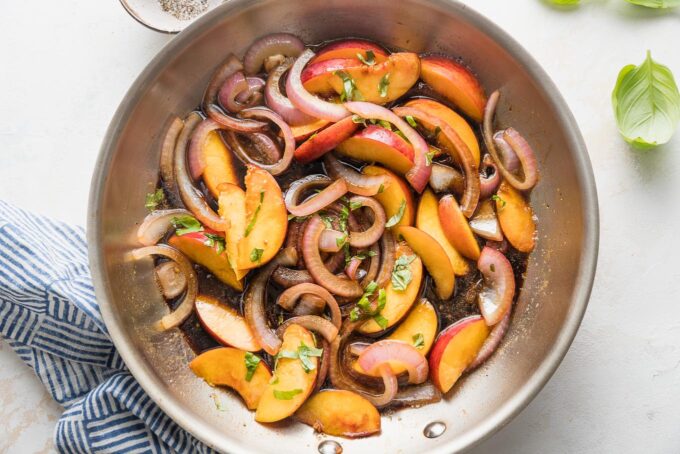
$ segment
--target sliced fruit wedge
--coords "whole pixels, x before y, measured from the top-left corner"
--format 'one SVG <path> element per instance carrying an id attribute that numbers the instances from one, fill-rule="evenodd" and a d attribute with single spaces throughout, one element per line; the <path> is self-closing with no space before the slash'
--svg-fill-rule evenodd
<path id="1" fill-rule="evenodd" d="M 296 419 L 312 427 L 317 431 L 328 435 L 352 438 L 369 436 L 380 432 L 381 428 L 381 420 L 379 412 L 367 399 L 351 391 L 335 389 L 326 389 L 315 394 L 309 399 L 304 404 L 295 414 Z"/>

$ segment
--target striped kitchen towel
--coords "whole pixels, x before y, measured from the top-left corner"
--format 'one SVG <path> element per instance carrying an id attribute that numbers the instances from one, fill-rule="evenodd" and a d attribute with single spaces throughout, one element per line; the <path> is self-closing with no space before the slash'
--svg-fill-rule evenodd
<path id="1" fill-rule="evenodd" d="M 54 437 L 56 448 L 62 453 L 122 453 L 213 452 L 178 426 L 149 398 L 127 369 L 109 338 L 96 301 L 88 267 L 87 247 L 84 230 L 31 214 L 0 201 L 0 334 L 28 366 L 32 368 L 53 398 L 66 409 L 57 423 Z"/>

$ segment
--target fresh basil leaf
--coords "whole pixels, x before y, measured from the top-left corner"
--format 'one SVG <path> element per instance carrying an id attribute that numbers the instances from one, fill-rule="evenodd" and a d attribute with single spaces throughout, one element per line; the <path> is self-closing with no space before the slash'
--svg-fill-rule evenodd
<path id="1" fill-rule="evenodd" d="M 437 152 L 431 151 L 426 153 L 426 164 L 429 166 L 433 165 L 432 164 L 433 159 L 436 153 Z"/>
<path id="2" fill-rule="evenodd" d="M 257 367 L 261 361 L 259 357 L 250 352 L 246 352 L 244 360 L 246 368 L 246 373 L 245 380 L 250 383 Z"/>
<path id="3" fill-rule="evenodd" d="M 649 8 L 661 9 L 665 9 L 680 6 L 680 0 L 625 0 L 632 4 Z"/>
<path id="4" fill-rule="evenodd" d="M 380 194 L 384 192 L 385 188 L 384 184 L 379 185 L 378 194 Z"/>
<path id="5" fill-rule="evenodd" d="M 405 116 L 405 118 L 408 123 L 411 127 L 415 128 L 418 126 L 416 121 L 413 116 L 409 115 Z"/>
<path id="6" fill-rule="evenodd" d="M 396 259 L 391 278 L 391 282 L 394 289 L 398 291 L 405 291 L 412 280 L 412 273 L 410 269 L 410 265 L 415 259 L 417 255 L 403 255 Z"/>
<path id="7" fill-rule="evenodd" d="M 364 125 L 365 127 L 366 125 L 366 119 L 361 117 L 358 115 L 353 115 L 352 117 L 352 121 L 355 123 Z"/>
<path id="8" fill-rule="evenodd" d="M 264 250 L 259 248 L 253 248 L 250 253 L 250 257 L 249 257 L 251 262 L 258 262 L 261 260 Z"/>
<path id="9" fill-rule="evenodd" d="M 422 333 L 418 333 L 412 336 L 413 343 L 414 348 L 422 349 L 423 348 L 425 344 L 424 337 Z"/>
<path id="10" fill-rule="evenodd" d="M 364 99 L 360 92 L 357 88 L 355 82 L 352 78 L 347 72 L 340 70 L 334 72 L 334 74 L 342 79 L 343 83 L 343 90 L 340 96 L 341 102 L 350 101 L 360 101 Z"/>
<path id="11" fill-rule="evenodd" d="M 293 390 L 284 391 L 274 390 L 273 393 L 275 398 L 279 400 L 292 400 L 294 396 L 295 396 L 302 393 L 304 391 L 301 389 L 291 389 Z"/>
<path id="12" fill-rule="evenodd" d="M 346 244 L 348 237 L 347 233 L 346 235 L 345 233 L 342 237 L 336 238 L 336 246 L 340 248 L 341 248 Z"/>
<path id="13" fill-rule="evenodd" d="M 165 195 L 162 188 L 158 188 L 155 192 L 149 193 L 146 196 L 145 203 L 145 207 L 150 211 L 154 211 L 158 206 L 158 205 L 162 204 L 165 199 Z"/>
<path id="14" fill-rule="evenodd" d="M 308 373 L 316 368 L 315 363 L 309 358 L 314 357 L 320 357 L 324 350 L 313 347 L 310 347 L 303 343 L 298 347 L 297 354 L 301 362 L 304 371 Z"/>
<path id="15" fill-rule="evenodd" d="M 224 237 L 216 234 L 210 233 L 205 233 L 206 240 L 205 244 L 210 247 L 217 246 L 216 251 L 218 255 L 223 253 L 225 249 L 226 245 L 226 241 Z"/>
<path id="16" fill-rule="evenodd" d="M 251 232 L 255 225 L 259 213 L 263 204 L 264 196 L 264 191 L 260 191 L 259 203 L 247 227 L 246 227 L 244 236 L 248 236 Z"/>
<path id="17" fill-rule="evenodd" d="M 354 211 L 362 207 L 362 202 L 358 202 L 354 201 L 349 203 L 349 207 L 350 211 Z"/>
<path id="18" fill-rule="evenodd" d="M 507 202 L 499 196 L 497 194 L 493 194 L 491 197 L 491 200 L 496 201 L 501 203 L 501 208 L 505 206 Z"/>
<path id="19" fill-rule="evenodd" d="M 383 330 L 387 328 L 389 322 L 387 318 L 386 318 L 380 314 L 376 314 L 373 318 L 373 319 Z"/>
<path id="20" fill-rule="evenodd" d="M 402 201 L 400 205 L 396 214 L 391 217 L 390 218 L 385 225 L 388 228 L 392 227 L 398 224 L 401 220 L 403 218 L 406 206 L 406 200 L 402 198 Z"/>
<path id="21" fill-rule="evenodd" d="M 378 293 L 378 303 L 377 307 L 376 312 L 380 312 L 385 307 L 386 303 L 386 292 L 385 290 L 381 288 Z"/>
<path id="22" fill-rule="evenodd" d="M 171 218 L 171 223 L 176 230 L 176 234 L 180 236 L 190 233 L 197 232 L 205 230 L 204 229 L 200 222 L 192 216 L 186 215 Z"/>
<path id="23" fill-rule="evenodd" d="M 646 59 L 640 66 L 630 65 L 625 66 L 620 72 L 612 96 L 612 104 L 620 133 L 629 144 L 641 149 L 649 149 L 668 142 L 675 131 L 680 120 L 680 94 L 672 73 L 669 68 L 654 61 L 648 50 Z"/>
<path id="24" fill-rule="evenodd" d="M 375 56 L 373 51 L 371 50 L 367 50 L 366 52 L 366 56 L 365 58 L 359 53 L 356 54 L 357 58 L 364 64 L 368 66 L 372 66 L 375 65 Z"/>
<path id="25" fill-rule="evenodd" d="M 380 97 L 384 97 L 383 98 L 387 97 L 388 93 L 388 88 L 390 83 L 389 80 L 390 73 L 386 73 L 381 79 L 379 83 L 379 91 Z"/>
<path id="26" fill-rule="evenodd" d="M 359 320 L 360 316 L 361 315 L 360 310 L 358 307 L 354 307 L 350 312 L 350 319 L 351 321 L 355 321 Z"/>
<path id="27" fill-rule="evenodd" d="M 402 138 L 402 139 L 408 143 L 410 143 L 410 142 L 407 138 L 405 134 L 400 130 L 396 130 L 395 133 L 396 134 Z"/>

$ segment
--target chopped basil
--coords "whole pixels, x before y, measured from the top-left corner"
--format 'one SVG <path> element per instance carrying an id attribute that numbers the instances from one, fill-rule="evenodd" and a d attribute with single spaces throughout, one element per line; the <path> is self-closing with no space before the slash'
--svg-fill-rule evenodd
<path id="1" fill-rule="evenodd" d="M 404 215 L 406 206 L 406 200 L 402 198 L 402 201 L 396 214 L 391 217 L 390 218 L 385 225 L 385 226 L 389 228 L 394 226 L 398 224 L 400 222 Z"/>
<path id="2" fill-rule="evenodd" d="M 273 393 L 275 398 L 279 400 L 292 400 L 294 396 L 295 396 L 302 393 L 304 391 L 301 389 L 293 389 L 288 391 L 284 391 L 274 390 Z"/>
<path id="3" fill-rule="evenodd" d="M 388 320 L 382 315 L 380 313 L 384 308 L 386 304 L 386 293 L 384 289 L 380 289 L 378 296 L 378 303 L 377 308 L 373 316 L 373 320 L 383 329 L 386 329 L 388 324 Z"/>
<path id="4" fill-rule="evenodd" d="M 358 202 L 354 201 L 349 203 L 349 207 L 350 211 L 354 211 L 362 207 L 362 202 Z"/>
<path id="5" fill-rule="evenodd" d="M 313 361 L 311 361 L 310 357 L 320 357 L 323 353 L 323 349 L 319 349 L 314 347 L 310 347 L 301 342 L 301 345 L 298 347 L 297 354 L 301 362 L 304 372 L 308 373 L 316 368 L 316 366 Z"/>
<path id="6" fill-rule="evenodd" d="M 375 281 L 371 281 L 366 287 L 364 293 L 361 298 L 350 312 L 350 321 L 356 321 L 365 316 L 373 318 L 383 330 L 387 327 L 388 320 L 383 316 L 380 313 L 386 304 L 386 293 L 384 289 L 378 289 L 377 307 L 373 310 L 369 299 L 375 292 L 378 287 L 377 283 Z"/>
<path id="7" fill-rule="evenodd" d="M 253 248 L 251 252 L 250 253 L 250 261 L 253 262 L 258 262 L 261 260 L 264 250 L 259 248 Z"/>
<path id="8" fill-rule="evenodd" d="M 150 211 L 154 211 L 160 203 L 161 204 L 165 199 L 165 195 L 162 188 L 158 188 L 155 192 L 149 193 L 146 196 L 145 203 L 145 207 Z"/>
<path id="9" fill-rule="evenodd" d="M 219 235 L 211 233 L 205 233 L 206 240 L 204 243 L 205 245 L 210 247 L 217 246 L 216 251 L 218 255 L 224 252 L 226 246 L 226 242 L 225 238 Z"/>
<path id="10" fill-rule="evenodd" d="M 245 381 L 250 382 L 261 360 L 259 357 L 250 352 L 246 352 L 244 360 L 246 368 L 246 372 Z"/>
<path id="11" fill-rule="evenodd" d="M 327 215 L 324 214 L 320 214 L 320 218 L 321 218 L 324 224 L 327 229 L 332 229 L 333 227 L 333 221 L 331 217 Z"/>
<path id="12" fill-rule="evenodd" d="M 373 66 L 375 63 L 375 56 L 373 51 L 372 50 L 368 50 L 367 52 L 366 50 L 366 56 L 365 58 L 359 53 L 356 54 L 357 58 L 364 64 L 368 66 Z"/>
<path id="13" fill-rule="evenodd" d="M 192 216 L 186 215 L 174 217 L 171 219 L 171 223 L 176 230 L 176 234 L 180 236 L 190 233 L 197 232 L 205 230 L 204 229 L 200 222 Z"/>
<path id="14" fill-rule="evenodd" d="M 405 118 L 409 125 L 415 128 L 418 126 L 416 121 L 413 116 L 409 115 L 408 114 Z"/>
<path id="15" fill-rule="evenodd" d="M 364 124 L 362 125 L 366 126 L 366 119 L 363 118 L 358 115 L 353 115 L 352 117 L 352 121 L 355 123 L 360 124 Z"/>
<path id="16" fill-rule="evenodd" d="M 401 130 L 396 130 L 395 133 L 396 134 L 399 136 L 405 141 L 409 143 L 411 143 L 410 142 L 405 135 Z"/>
<path id="17" fill-rule="evenodd" d="M 353 259 L 364 260 L 367 258 L 376 256 L 377 254 L 376 252 L 372 250 L 367 250 L 369 251 L 364 251 L 360 252 L 353 256 L 351 256 L 347 262 L 351 261 Z"/>
<path id="18" fill-rule="evenodd" d="M 349 207 L 345 206 L 347 205 L 342 205 L 340 212 L 339 218 L 340 230 L 345 231 L 347 230 L 347 224 L 350 212 Z"/>
<path id="19" fill-rule="evenodd" d="M 386 318 L 380 314 L 376 314 L 373 318 L 373 319 L 383 330 L 387 328 L 389 322 L 387 318 Z"/>
<path id="20" fill-rule="evenodd" d="M 388 93 L 388 88 L 390 83 L 389 80 L 390 73 L 386 73 L 381 79 L 379 83 L 379 89 L 380 97 L 384 97 L 383 98 L 387 97 Z"/>
<path id="21" fill-rule="evenodd" d="M 492 201 L 493 200 L 501 203 L 501 207 L 505 207 L 505 206 L 507 202 L 501 198 L 501 197 L 496 194 L 495 194 L 491 196 Z"/>
<path id="22" fill-rule="evenodd" d="M 334 74 L 342 79 L 343 83 L 343 90 L 340 97 L 341 102 L 350 101 L 360 101 L 364 99 L 360 92 L 357 88 L 355 82 L 352 78 L 347 72 L 340 70 L 334 72 Z"/>
<path id="23" fill-rule="evenodd" d="M 412 336 L 413 344 L 415 348 L 421 349 L 425 346 L 424 337 L 422 333 L 418 333 Z"/>
<path id="24" fill-rule="evenodd" d="M 433 161 L 434 155 L 435 157 L 436 152 L 432 151 L 426 153 L 426 162 L 428 166 L 431 166 Z"/>
<path id="25" fill-rule="evenodd" d="M 340 248 L 341 248 L 344 246 L 347 241 L 348 237 L 349 236 L 345 233 L 344 235 L 338 238 L 336 238 L 336 246 Z"/>
<path id="26" fill-rule="evenodd" d="M 247 227 L 246 228 L 244 236 L 248 236 L 251 232 L 254 227 L 259 213 L 263 204 L 264 196 L 264 191 L 260 191 L 259 203 Z"/>
<path id="27" fill-rule="evenodd" d="M 354 307 L 350 312 L 349 316 L 351 321 L 358 321 L 361 315 L 360 309 L 358 307 Z"/>
<path id="28" fill-rule="evenodd" d="M 379 186 L 378 193 L 379 194 L 383 193 L 385 189 L 384 184 L 382 184 Z"/>
<path id="29" fill-rule="evenodd" d="M 372 123 L 379 126 L 389 130 L 392 131 L 392 126 L 390 122 L 383 120 L 371 120 Z"/>
<path id="30" fill-rule="evenodd" d="M 404 291 L 408 286 L 412 280 L 412 273 L 410 269 L 410 265 L 415 259 L 417 255 L 401 255 L 395 262 L 391 278 L 391 282 L 394 289 L 398 291 Z"/>

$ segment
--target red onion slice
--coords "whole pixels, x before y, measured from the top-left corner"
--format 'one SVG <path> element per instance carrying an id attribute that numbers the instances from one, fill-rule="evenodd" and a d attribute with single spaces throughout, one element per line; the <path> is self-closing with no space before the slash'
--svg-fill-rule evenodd
<path id="1" fill-rule="evenodd" d="M 260 72 L 265 61 L 269 57 L 280 54 L 290 57 L 296 57 L 302 53 L 305 48 L 304 44 L 297 36 L 286 33 L 275 33 L 260 38 L 253 42 L 244 55 L 244 64 L 245 72 L 249 75 L 254 75 Z"/>
<path id="2" fill-rule="evenodd" d="M 174 172 L 174 156 L 176 144 L 179 136 L 184 126 L 184 122 L 179 117 L 174 117 L 171 122 L 166 132 L 161 146 L 160 163 L 160 174 L 169 195 L 170 202 L 175 205 L 181 204 Z"/>
<path id="3" fill-rule="evenodd" d="M 454 129 L 448 123 L 443 121 L 439 118 L 414 107 L 400 107 L 394 109 L 395 113 L 401 116 L 411 116 L 439 128 L 441 131 L 454 146 L 455 150 L 447 150 L 451 154 L 456 154 L 454 156 L 461 165 L 465 175 L 465 189 L 461 198 L 461 210 L 468 219 L 473 214 L 479 200 L 480 188 L 480 183 L 478 171 L 478 167 L 470 150 Z"/>
<path id="4" fill-rule="evenodd" d="M 238 102 L 237 103 L 236 97 L 242 93 L 248 91 L 249 86 L 244 74 L 239 71 L 228 77 L 218 92 L 218 100 L 221 106 L 222 106 L 232 113 L 238 113 L 245 107 Z"/>
<path id="5" fill-rule="evenodd" d="M 500 322 L 505 315 L 510 309 L 514 295 L 515 289 L 515 283 L 514 274 L 510 263 L 503 253 L 497 250 L 489 247 L 484 247 L 480 255 L 477 265 L 484 279 L 484 284 L 478 295 L 478 301 L 481 312 L 487 324 L 491 326 Z"/>
<path id="6" fill-rule="evenodd" d="M 286 122 L 292 126 L 298 126 L 311 123 L 315 121 L 315 117 L 306 114 L 293 105 L 289 99 L 281 93 L 281 77 L 289 70 L 293 63 L 292 61 L 288 61 L 276 67 L 270 74 L 265 85 L 265 101 L 268 107 L 279 114 Z"/>
<path id="7" fill-rule="evenodd" d="M 170 260 L 155 267 L 155 274 L 157 282 L 165 299 L 168 300 L 177 297 L 183 292 L 187 285 L 186 276 L 181 271 L 178 265 Z"/>
<path id="8" fill-rule="evenodd" d="M 248 89 L 240 93 L 236 97 L 236 101 L 246 107 L 252 107 L 261 103 L 263 99 L 263 92 L 266 82 L 262 78 L 256 77 L 245 77 L 248 85 Z"/>
<path id="9" fill-rule="evenodd" d="M 203 175 L 206 165 L 203 155 L 203 148 L 208 137 L 211 132 L 220 129 L 222 126 L 216 122 L 210 119 L 202 120 L 192 134 L 189 145 L 188 156 L 188 161 L 190 174 L 193 180 L 196 181 Z"/>
<path id="10" fill-rule="evenodd" d="M 484 199 L 489 197 L 496 192 L 501 180 L 500 173 L 490 154 L 486 154 L 482 161 L 482 166 L 480 174 L 480 198 Z"/>
<path id="11" fill-rule="evenodd" d="M 328 320 L 322 317 L 313 315 L 305 315 L 303 316 L 298 316 L 290 318 L 278 327 L 277 332 L 282 335 L 286 328 L 292 324 L 296 324 L 320 334 L 329 343 L 334 341 L 338 334 L 338 328 Z"/>
<path id="12" fill-rule="evenodd" d="M 426 142 L 419 134 L 395 113 L 381 106 L 375 104 L 364 102 L 349 102 L 344 104 L 349 111 L 367 120 L 372 119 L 386 121 L 392 124 L 400 130 L 413 147 L 414 151 L 414 166 L 404 175 L 414 189 L 420 194 L 425 188 L 431 175 L 431 166 L 428 162 L 427 157 L 429 150 Z"/>
<path id="13" fill-rule="evenodd" d="M 157 245 L 140 248 L 131 251 L 132 258 L 136 260 L 149 256 L 158 255 L 168 258 L 176 263 L 180 270 L 180 273 L 186 277 L 187 289 L 185 296 L 176 308 L 169 314 L 164 316 L 157 322 L 156 326 L 159 330 L 164 331 L 176 327 L 186 320 L 193 310 L 196 297 L 198 293 L 198 279 L 191 263 L 186 257 L 177 250 L 167 245 Z"/>
<path id="14" fill-rule="evenodd" d="M 301 73 L 305 66 L 315 55 L 310 49 L 306 49 L 297 59 L 290 70 L 286 84 L 286 92 L 291 103 L 305 113 L 313 117 L 330 121 L 337 122 L 351 114 L 343 105 L 328 102 L 321 99 L 308 92 L 304 87 L 301 80 Z"/>
<path id="15" fill-rule="evenodd" d="M 336 252 L 340 251 L 344 243 L 347 239 L 345 233 L 337 230 L 329 229 L 325 229 L 322 233 L 319 240 L 319 249 L 324 252 Z"/>
<path id="16" fill-rule="evenodd" d="M 389 231 L 385 231 L 380 240 L 381 250 L 381 260 L 378 274 L 376 278 L 376 282 L 380 288 L 384 288 L 391 279 L 391 278 L 396 258 L 396 247 L 397 245 L 393 234 Z"/>
<path id="17" fill-rule="evenodd" d="M 194 112 L 188 116 L 185 122 L 185 127 L 180 134 L 177 143 L 175 153 L 174 170 L 181 199 L 184 204 L 187 208 L 201 223 L 214 230 L 224 232 L 229 226 L 229 222 L 224 220 L 211 208 L 198 189 L 194 186 L 191 178 L 187 170 L 187 150 L 186 150 L 189 137 L 202 119 L 198 114 Z"/>
<path id="18" fill-rule="evenodd" d="M 297 316 L 306 315 L 318 315 L 322 313 L 324 309 L 326 304 L 324 300 L 318 297 L 311 295 L 302 295 L 297 305 L 292 309 L 292 314 Z"/>
<path id="19" fill-rule="evenodd" d="M 310 274 L 317 284 L 321 285 L 332 293 L 340 296 L 358 298 L 363 294 L 363 290 L 357 282 L 347 279 L 342 279 L 331 272 L 325 267 L 320 255 L 319 246 L 319 238 L 325 227 L 324 223 L 318 215 L 314 215 L 308 222 L 303 235 L 303 242 L 302 246 L 305 263 Z"/>
<path id="20" fill-rule="evenodd" d="M 243 70 L 243 66 L 240 60 L 233 54 L 229 54 L 227 57 L 214 72 L 205 91 L 202 103 L 203 110 L 206 111 L 210 105 L 215 103 L 219 90 L 227 79 L 228 78 L 235 73 Z"/>
<path id="21" fill-rule="evenodd" d="M 503 241 L 504 237 L 494 207 L 494 203 L 490 200 L 485 200 L 479 207 L 474 216 L 470 219 L 469 224 L 472 231 L 483 238 L 498 242 Z"/>
<path id="22" fill-rule="evenodd" d="M 297 255 L 294 248 L 287 248 L 278 253 L 274 259 L 264 266 L 253 279 L 248 286 L 243 297 L 244 316 L 255 338 L 265 351 L 271 355 L 275 355 L 278 351 L 282 343 L 281 340 L 268 325 L 265 304 L 266 298 L 267 284 L 273 272 L 279 265 L 290 266 L 294 265 L 297 261 Z"/>
<path id="23" fill-rule="evenodd" d="M 342 164 L 337 158 L 330 153 L 324 155 L 324 166 L 329 176 L 333 179 L 342 179 L 346 181 L 349 192 L 360 195 L 367 196 L 377 195 L 381 187 L 385 187 L 387 183 L 387 177 L 384 175 L 379 175 L 371 176 L 362 174 L 351 168 Z"/>
<path id="24" fill-rule="evenodd" d="M 281 159 L 281 152 L 278 143 L 268 135 L 264 133 L 253 133 L 248 136 L 259 153 L 262 163 L 267 164 L 271 164 L 275 163 Z"/>
<path id="25" fill-rule="evenodd" d="M 168 210 L 156 210 L 146 216 L 142 223 L 137 230 L 137 239 L 142 245 L 147 246 L 155 245 L 166 233 L 171 228 L 171 222 L 174 217 L 185 216 L 192 216 L 192 214 L 186 210 L 182 209 L 172 209 Z"/>
<path id="26" fill-rule="evenodd" d="M 374 220 L 371 226 L 364 231 L 350 231 L 349 242 L 352 247 L 361 248 L 369 247 L 379 241 L 385 230 L 386 220 L 386 215 L 383 207 L 378 201 L 369 197 L 355 196 L 350 199 L 350 206 L 358 204 L 365 208 L 372 210 Z"/>
<path id="27" fill-rule="evenodd" d="M 435 193 L 448 193 L 452 192 L 457 195 L 462 195 L 465 189 L 465 177 L 455 169 L 451 167 L 433 162 L 431 175 L 428 183 Z"/>
<path id="28" fill-rule="evenodd" d="M 425 357 L 413 346 L 405 342 L 394 340 L 386 339 L 375 342 L 362 351 L 358 358 L 358 363 L 364 371 L 370 374 L 374 373 L 382 366 L 393 364 L 399 364 L 404 366 L 408 372 L 409 376 L 409 383 L 414 384 L 418 384 L 423 382 L 427 379 L 429 371 L 428 363 Z"/>
<path id="29" fill-rule="evenodd" d="M 494 140 L 493 125 L 494 118 L 497 106 L 501 93 L 497 90 L 490 95 L 484 110 L 483 129 L 483 135 L 486 146 L 496 163 L 502 175 L 514 188 L 522 191 L 530 189 L 538 182 L 538 167 L 534 152 L 528 143 L 517 131 L 512 128 L 508 128 L 503 134 L 502 138 L 510 147 L 520 162 L 524 176 L 524 180 L 519 180 L 518 177 L 505 166 L 505 162 L 499 154 L 495 144 L 499 143 L 503 146 L 502 142 Z M 512 156 L 509 152 L 505 156 Z"/>
<path id="30" fill-rule="evenodd" d="M 205 108 L 205 112 L 208 116 L 210 118 L 220 124 L 223 128 L 244 133 L 260 132 L 267 129 L 267 125 L 266 123 L 253 120 L 245 120 L 241 118 L 233 117 L 226 114 L 222 111 L 220 107 L 215 104 L 211 104 Z"/>
<path id="31" fill-rule="evenodd" d="M 277 304 L 289 311 L 293 309 L 295 304 L 302 295 L 313 295 L 323 299 L 330 311 L 331 315 L 331 322 L 339 329 L 342 321 L 339 307 L 337 302 L 333 296 L 324 288 L 316 284 L 310 283 L 304 283 L 289 288 L 280 294 L 277 300 Z M 329 342 L 333 340 L 331 338 Z"/>
<path id="32" fill-rule="evenodd" d="M 362 263 L 362 260 L 356 257 L 352 257 L 348 263 L 345 268 L 345 274 L 352 280 L 357 280 L 357 273 Z"/>
<path id="33" fill-rule="evenodd" d="M 505 131 L 501 130 L 494 133 L 493 138 L 494 144 L 496 145 L 501 163 L 505 168 L 513 174 L 517 173 L 521 167 L 521 164 L 519 159 L 509 144 L 505 141 L 504 136 Z"/>
<path id="34" fill-rule="evenodd" d="M 505 336 L 506 333 L 510 324 L 511 310 L 508 310 L 503 318 L 500 322 L 493 326 L 489 335 L 483 344 L 477 355 L 470 365 L 466 368 L 466 372 L 475 369 L 484 363 L 496 350 Z"/>
<path id="35" fill-rule="evenodd" d="M 298 180 L 291 184 L 285 196 L 285 203 L 289 212 L 295 216 L 301 217 L 313 214 L 323 209 L 339 199 L 347 193 L 347 186 L 344 180 L 337 180 L 331 183 L 330 178 L 320 175 L 311 175 Z M 298 204 L 299 197 L 304 191 L 321 186 L 327 186 L 322 191 L 308 199 L 305 202 Z"/>
<path id="36" fill-rule="evenodd" d="M 256 163 L 257 166 L 266 170 L 273 175 L 279 175 L 288 169 L 292 161 L 295 149 L 295 140 L 289 125 L 277 114 L 269 109 L 262 107 L 253 107 L 242 111 L 241 115 L 246 118 L 263 118 L 271 121 L 278 126 L 285 142 L 284 153 L 280 160 L 274 164 L 270 164 Z"/>

